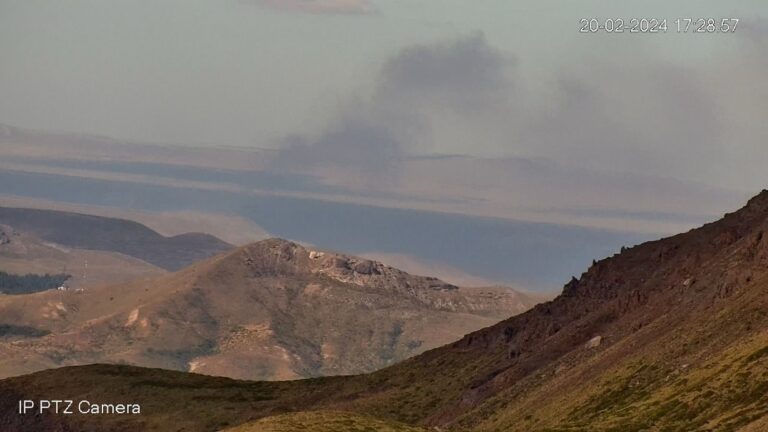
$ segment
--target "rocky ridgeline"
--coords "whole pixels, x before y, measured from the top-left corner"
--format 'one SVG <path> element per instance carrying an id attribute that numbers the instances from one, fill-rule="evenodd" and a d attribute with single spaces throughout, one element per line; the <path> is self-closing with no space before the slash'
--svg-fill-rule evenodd
<path id="1" fill-rule="evenodd" d="M 343 283 L 358 286 L 370 292 L 394 293 L 411 298 L 415 302 L 435 309 L 454 312 L 505 311 L 512 315 L 526 309 L 529 305 L 523 303 L 518 293 L 503 287 L 491 287 L 483 289 L 463 289 L 434 277 L 413 275 L 379 262 L 358 257 L 304 247 L 296 243 L 280 239 L 270 239 L 243 247 L 238 255 L 254 277 L 296 275 L 317 276 Z"/>
<path id="2" fill-rule="evenodd" d="M 323 275 L 340 282 L 373 288 L 393 287 L 412 293 L 422 290 L 449 292 L 458 290 L 457 286 L 449 284 L 433 277 L 411 275 L 407 273 L 379 262 L 332 252 L 311 249 L 283 239 L 271 239 L 252 244 L 242 249 L 244 262 L 255 275 L 306 274 Z"/>
<path id="3" fill-rule="evenodd" d="M 313 271 L 346 283 L 351 283 L 362 286 L 397 286 L 413 292 L 423 289 L 442 291 L 451 291 L 459 289 L 455 285 L 451 285 L 433 277 L 414 276 L 394 268 L 375 261 L 343 255 L 316 251 L 309 251 L 310 256 L 313 260 Z"/>
<path id="4" fill-rule="evenodd" d="M 754 282 L 768 278 L 768 191 L 763 191 L 744 207 L 720 220 L 682 234 L 632 247 L 626 247 L 614 256 L 596 262 L 578 278 L 574 277 L 564 286 L 563 293 L 552 301 L 539 304 L 529 311 L 467 336 L 451 346 L 454 350 L 498 353 L 495 371 L 477 380 L 473 388 L 466 391 L 462 396 L 467 406 L 445 414 L 444 422 L 467 407 L 475 407 L 547 364 L 568 355 L 577 358 L 585 351 L 605 350 L 657 323 L 666 320 L 662 328 L 681 324 L 685 317 L 704 316 L 754 286 Z"/>

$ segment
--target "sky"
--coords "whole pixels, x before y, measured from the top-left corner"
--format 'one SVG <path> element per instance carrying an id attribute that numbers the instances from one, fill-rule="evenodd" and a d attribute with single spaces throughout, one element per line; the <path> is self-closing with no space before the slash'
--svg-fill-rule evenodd
<path id="1" fill-rule="evenodd" d="M 611 0 L 0 0 L 0 171 L 5 177 L 0 193 L 109 206 L 134 207 L 154 197 L 142 210 L 227 212 L 249 219 L 276 235 L 351 252 L 397 254 L 453 266 L 474 276 L 549 288 L 622 245 L 684 231 L 736 209 L 768 184 L 768 5 L 764 0 L 698 0 L 623 2 Z M 668 20 L 665 34 L 580 34 L 580 19 L 653 18 Z M 675 19 L 740 19 L 736 32 L 716 34 L 677 33 Z M 76 134 L 93 134 L 114 138 L 125 144 L 118 149 L 109 141 Z M 138 143 L 161 143 L 169 147 L 142 146 Z"/>
<path id="2" fill-rule="evenodd" d="M 631 176 L 689 184 L 694 189 L 746 195 L 768 185 L 768 121 L 768 82 L 764 78 L 768 69 L 768 3 L 759 0 L 726 2 L 694 0 L 670 2 L 455 0 L 221 0 L 107 1 L 0 0 L 0 123 L 35 129 L 100 134 L 129 140 L 210 146 L 238 146 L 280 150 L 274 168 L 323 174 L 330 182 L 348 179 L 370 187 L 396 183 L 406 169 L 402 161 L 419 156 L 451 155 L 557 166 L 560 178 L 621 178 L 628 190 L 637 187 Z M 671 28 L 676 17 L 740 18 L 740 26 L 734 34 L 579 34 L 580 18 L 667 18 Z M 537 207 L 558 207 L 555 197 Z M 606 200 L 623 195 L 621 188 Z"/>

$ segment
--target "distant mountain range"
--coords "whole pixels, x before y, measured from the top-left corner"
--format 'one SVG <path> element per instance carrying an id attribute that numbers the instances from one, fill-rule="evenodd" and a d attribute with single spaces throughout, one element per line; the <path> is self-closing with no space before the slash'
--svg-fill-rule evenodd
<path id="1" fill-rule="evenodd" d="M 414 427 L 469 431 L 730 431 L 751 432 L 768 430 L 768 191 L 764 191 L 739 211 L 689 232 L 623 250 L 620 254 L 594 263 L 585 273 L 566 284 L 560 296 L 523 313 L 468 335 L 459 340 L 371 374 L 287 382 L 245 382 L 156 369 L 99 365 L 51 370 L 0 381 L 0 425 L 9 430 L 108 430 L 131 431 L 164 430 L 211 431 L 238 425 L 237 431 L 273 430 L 277 427 L 321 431 L 336 423 L 336 431 L 370 430 L 409 430 Z M 303 268 L 313 269 L 307 274 L 349 284 L 357 280 L 356 266 L 367 272 L 371 265 L 348 261 L 337 268 L 335 258 L 311 266 L 309 254 L 286 242 L 267 242 L 252 250 L 247 248 L 208 263 L 214 275 L 227 278 L 232 260 L 245 265 L 248 277 L 265 280 Z M 16 413 L 19 398 L 41 398 L 55 393 L 60 398 L 141 403 L 142 416 L 21 416 Z M 414 293 L 438 293 L 438 297 L 412 295 L 412 303 L 467 310 L 471 302 L 444 299 L 456 291 L 423 278 Z M 193 302 L 210 291 L 204 279 L 195 279 L 195 272 L 185 275 L 198 292 L 186 296 Z M 272 285 L 279 298 L 291 298 L 291 285 Z M 264 259 L 246 261 L 258 251 Z"/>
<path id="2" fill-rule="evenodd" d="M 136 258 L 113 251 L 84 249 L 65 246 L 51 242 L 47 242 L 29 233 L 20 231 L 7 225 L 0 224 L 0 271 L 15 275 L 26 275 L 65 274 L 70 276 L 65 283 L 73 289 L 106 284 L 111 284 L 160 275 L 166 272 L 162 269 Z"/>
<path id="3" fill-rule="evenodd" d="M 128 220 L 51 210 L 0 207 L 0 224 L 8 225 L 19 231 L 33 235 L 44 241 L 72 248 L 115 252 L 136 258 L 167 270 L 177 270 L 200 260 L 233 248 L 233 246 L 211 235 L 199 233 L 191 233 L 168 237 L 163 236 L 141 224 Z"/>

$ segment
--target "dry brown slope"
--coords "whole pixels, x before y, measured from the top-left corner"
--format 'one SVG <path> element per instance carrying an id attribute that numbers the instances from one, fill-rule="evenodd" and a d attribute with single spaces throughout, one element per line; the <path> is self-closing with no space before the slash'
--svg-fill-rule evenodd
<path id="1" fill-rule="evenodd" d="M 414 276 L 376 262 L 334 253 L 312 250 L 278 239 L 259 242 L 197 264 L 172 275 L 114 286 L 95 288 L 82 293 L 53 292 L 0 300 L 0 316 L 19 325 L 51 332 L 40 338 L 15 340 L 0 346 L 16 354 L 6 356 L 6 366 L 20 363 L 37 367 L 43 358 L 51 361 L 47 367 L 100 362 L 117 362 L 249 379 L 290 379 L 314 376 L 359 373 L 378 369 L 431 348 L 456 340 L 466 333 L 491 324 L 503 317 L 525 310 L 532 305 L 526 297 L 500 288 L 461 289 L 430 277 Z"/>
<path id="2" fill-rule="evenodd" d="M 738 430 L 768 414 L 768 247 L 768 192 L 763 192 L 739 211 L 694 231 L 628 249 L 619 255 L 596 263 L 581 278 L 570 281 L 560 297 L 501 323 L 466 336 L 462 340 L 372 375 L 371 380 L 384 383 L 374 395 L 362 395 L 342 404 L 348 408 L 408 422 L 484 431 L 577 430 Z M 601 344 L 594 348 L 587 347 L 588 342 L 599 335 Z"/>

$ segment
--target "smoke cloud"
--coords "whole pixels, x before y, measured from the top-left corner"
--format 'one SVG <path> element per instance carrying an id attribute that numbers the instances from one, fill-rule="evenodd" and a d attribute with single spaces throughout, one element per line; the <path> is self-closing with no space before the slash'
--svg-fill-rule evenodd
<path id="1" fill-rule="evenodd" d="M 597 41 L 595 54 L 583 54 L 583 60 L 544 77 L 521 74 L 522 61 L 493 47 L 481 33 L 445 42 L 404 48 L 382 64 L 371 98 L 351 100 L 319 136 L 292 137 L 280 151 L 279 166 L 322 175 L 329 183 L 429 197 L 442 196 L 465 201 L 472 210 L 491 205 L 497 214 L 513 215 L 519 210 L 546 209 L 549 202 L 559 204 L 565 214 L 572 211 L 640 215 L 639 210 L 651 208 L 672 218 L 709 213 L 745 196 L 744 191 L 760 190 L 768 181 L 762 166 L 768 162 L 768 126 L 760 119 L 768 110 L 768 86 L 759 77 L 768 72 L 766 27 L 761 22 L 742 27 L 739 49 L 724 54 L 723 61 L 715 65 L 706 60 L 680 63 L 664 57 L 641 40 L 618 45 Z M 549 163 L 502 164 L 504 168 L 477 170 L 476 158 L 485 156 L 505 160 L 553 161 Z M 419 159 L 416 163 L 413 157 L 435 154 L 473 154 L 449 161 Z M 676 193 L 682 191 L 689 199 L 682 208 Z"/>
<path id="2" fill-rule="evenodd" d="M 342 108 L 334 121 L 317 137 L 289 137 L 276 160 L 278 167 L 298 170 L 341 171 L 366 185 L 397 181 L 402 161 L 418 150 L 430 150 L 435 128 L 444 117 L 482 117 L 504 106 L 511 87 L 505 70 L 514 65 L 514 61 L 489 45 L 482 34 L 476 34 L 453 41 L 405 48 L 384 63 L 379 73 L 376 89 L 371 97 L 365 100 L 355 99 Z"/>

